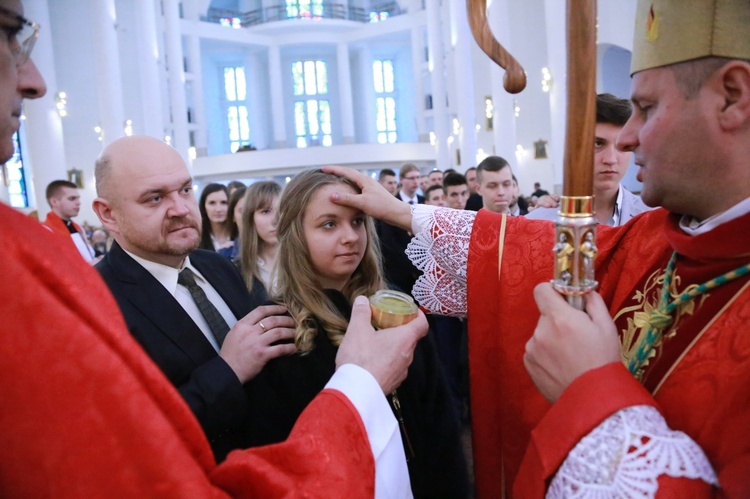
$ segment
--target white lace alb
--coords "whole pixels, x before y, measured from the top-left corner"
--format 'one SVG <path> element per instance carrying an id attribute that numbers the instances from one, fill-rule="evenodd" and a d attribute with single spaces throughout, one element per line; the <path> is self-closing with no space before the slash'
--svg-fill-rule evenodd
<path id="1" fill-rule="evenodd" d="M 415 236 L 407 247 L 406 254 L 415 266 L 424 273 L 416 282 L 412 291 L 414 297 L 420 305 L 431 312 L 442 315 L 458 317 L 467 317 L 467 269 L 470 238 L 476 212 L 442 208 L 426 205 L 411 206 L 413 232 Z"/>
<path id="2" fill-rule="evenodd" d="M 718 485 L 716 474 L 701 448 L 689 437 L 682 432 L 671 430 L 662 416 L 653 406 L 633 406 L 621 410 L 609 417 L 579 442 L 569 454 L 555 476 L 547 493 L 547 498 L 654 497 L 658 487 L 657 479 L 660 475 L 698 479 L 713 485 Z"/>

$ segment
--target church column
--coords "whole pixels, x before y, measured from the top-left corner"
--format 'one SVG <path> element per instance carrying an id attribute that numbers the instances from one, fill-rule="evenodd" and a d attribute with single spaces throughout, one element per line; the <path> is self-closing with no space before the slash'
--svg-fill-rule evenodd
<path id="1" fill-rule="evenodd" d="M 475 96 L 473 78 L 467 78 L 467 75 L 473 75 L 471 45 L 474 41 L 468 22 L 466 6 L 466 2 L 462 0 L 451 0 L 450 5 L 452 24 L 453 50 L 455 68 L 454 75 L 456 79 L 456 103 L 457 115 L 461 128 L 459 134 L 459 141 L 458 145 L 461 155 L 461 171 L 476 164 L 477 141 Z"/>
<path id="2" fill-rule="evenodd" d="M 449 158 L 448 145 L 447 141 L 450 135 L 450 128 L 446 96 L 444 60 L 444 50 L 441 23 L 441 16 L 439 0 L 426 0 L 428 27 L 429 65 L 431 73 L 433 127 L 436 139 L 436 150 L 437 168 L 444 169 L 452 164 Z"/>
<path id="3" fill-rule="evenodd" d="M 136 38 L 138 58 L 138 69 L 140 88 L 140 98 L 141 110 L 144 122 L 141 124 L 135 123 L 135 130 L 149 136 L 162 139 L 164 135 L 164 124 L 162 102 L 162 88 L 160 80 L 160 74 L 162 70 L 158 41 L 155 6 L 153 0 L 138 0 L 135 7 L 137 20 L 136 25 L 137 34 Z"/>
<path id="4" fill-rule="evenodd" d="M 55 94 L 59 91 L 55 72 L 53 42 L 50 30 L 50 18 L 47 0 L 25 0 L 25 16 L 42 26 L 41 34 L 35 45 L 31 57 L 42 75 L 47 85 L 47 94 L 42 98 L 24 101 L 24 112 L 26 119 L 23 124 L 26 142 L 23 148 L 28 185 L 29 205 L 37 209 L 42 221 L 49 210 L 45 195 L 46 186 L 53 180 L 67 179 L 66 164 L 61 117 L 56 110 Z"/>
<path id="5" fill-rule="evenodd" d="M 488 59 L 488 63 L 492 85 L 492 98 L 494 110 L 493 125 L 493 142 L 496 150 L 487 152 L 504 158 L 513 164 L 517 163 L 513 155 L 516 149 L 517 141 L 515 109 L 515 97 L 503 88 L 503 79 L 505 71 L 492 61 Z M 488 23 L 494 33 L 502 33 L 504 46 L 512 52 L 510 34 L 509 0 L 495 0 L 488 12 Z"/>
<path id="6" fill-rule="evenodd" d="M 361 46 L 358 50 L 358 60 L 357 69 L 359 76 L 359 81 L 364 82 L 361 89 L 358 89 L 358 95 L 360 100 L 363 104 L 360 108 L 362 115 L 360 122 L 363 127 L 360 131 L 361 140 L 365 143 L 377 143 L 376 114 L 376 98 L 374 86 L 372 83 L 374 81 L 373 64 L 373 56 L 371 50 L 366 46 Z"/>
<path id="7" fill-rule="evenodd" d="M 191 94 L 185 101 L 190 104 L 191 119 L 187 126 L 193 130 L 192 144 L 195 148 L 196 157 L 205 156 L 207 152 L 207 123 L 203 91 L 202 64 L 200 44 L 200 37 L 192 34 L 187 36 L 187 48 L 188 54 L 187 71 L 191 76 L 189 89 Z M 207 7 L 197 0 L 182 0 L 183 17 L 188 21 L 196 23 L 200 22 L 200 14 L 206 12 Z"/>
<path id="8" fill-rule="evenodd" d="M 269 61 L 269 76 L 273 130 L 273 148 L 283 148 L 287 147 L 287 143 L 284 105 L 283 84 L 281 62 L 280 48 L 277 44 L 269 47 L 268 59 Z"/>
<path id="9" fill-rule="evenodd" d="M 344 144 L 351 144 L 355 142 L 355 133 L 351 76 L 351 71 L 348 44 L 340 42 L 337 46 L 337 65 L 342 127 L 342 139 Z"/>
<path id="10" fill-rule="evenodd" d="M 201 57 L 200 38 L 194 35 L 188 37 L 189 70 L 192 75 L 192 100 L 191 98 L 192 124 L 194 127 L 194 146 L 198 157 L 206 155 L 207 149 L 207 123 L 204 98 L 202 64 Z"/>
<path id="11" fill-rule="evenodd" d="M 548 147 L 548 153 L 552 164 L 556 192 L 561 192 L 563 180 L 563 171 L 566 117 L 567 73 L 566 24 L 558 21 L 566 18 L 565 3 L 553 0 L 545 0 L 545 8 L 548 66 L 553 79 L 553 83 L 549 93 L 550 117 L 550 139 Z"/>
<path id="12" fill-rule="evenodd" d="M 103 146 L 124 135 L 124 114 L 123 97 L 118 44 L 116 27 L 117 23 L 115 4 L 115 0 L 91 0 L 90 4 L 92 8 L 92 27 L 96 42 L 94 50 L 98 94 L 99 114 L 99 122 L 104 134 Z"/>
<path id="13" fill-rule="evenodd" d="M 169 99 L 171 110 L 172 132 L 172 138 L 171 142 L 175 149 L 188 161 L 188 149 L 190 145 L 188 128 L 185 83 L 184 61 L 178 4 L 178 0 L 167 0 L 163 1 L 164 10 L 166 45 L 166 51 L 168 67 L 169 91 Z"/>
<path id="14" fill-rule="evenodd" d="M 429 136 L 425 121 L 425 114 L 424 69 L 424 49 L 423 32 L 424 26 L 418 25 L 412 27 L 410 32 L 411 38 L 412 65 L 413 71 L 414 91 L 416 106 L 415 115 L 418 138 L 419 142 L 428 142 Z"/>

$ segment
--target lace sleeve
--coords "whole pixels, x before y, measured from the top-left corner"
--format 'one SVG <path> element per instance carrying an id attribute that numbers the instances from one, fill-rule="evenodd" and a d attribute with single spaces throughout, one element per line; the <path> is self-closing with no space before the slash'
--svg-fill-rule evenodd
<path id="1" fill-rule="evenodd" d="M 677 478 L 699 479 L 713 485 L 718 485 L 717 476 L 703 451 L 692 439 L 682 432 L 670 430 L 659 411 L 650 406 L 634 406 L 616 412 L 580 441 L 568 456 L 554 478 L 547 493 L 547 498 L 638 497 L 653 497 L 657 492 L 659 475 L 666 475 Z"/>
<path id="2" fill-rule="evenodd" d="M 421 306 L 436 314 L 458 317 L 467 317 L 467 296 L 466 277 L 470 237 L 476 212 L 433 207 L 424 205 L 412 206 L 413 231 L 415 236 L 407 247 L 406 254 L 412 262 L 423 274 L 415 283 L 412 293 Z"/>

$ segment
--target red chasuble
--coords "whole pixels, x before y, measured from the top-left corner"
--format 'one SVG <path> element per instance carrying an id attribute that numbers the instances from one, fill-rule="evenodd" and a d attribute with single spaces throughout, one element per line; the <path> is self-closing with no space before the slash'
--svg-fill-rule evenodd
<path id="1" fill-rule="evenodd" d="M 374 493 L 374 462 L 363 424 L 350 402 L 339 391 L 324 390 L 302 414 L 288 440 L 281 444 L 230 453 L 227 460 L 217 467 L 200 426 L 175 389 L 131 337 L 113 299 L 97 272 L 82 260 L 75 249 L 29 219 L 0 204 L 0 314 L 3 318 L 0 342 L 0 497 L 305 497 L 372 497 Z"/>
<path id="2" fill-rule="evenodd" d="M 554 224 L 517 217 L 504 217 L 482 210 L 475 219 L 469 251 L 468 298 L 470 368 L 476 480 L 479 497 L 501 497 L 503 489 L 515 497 L 541 497 L 549 480 L 578 441 L 616 411 L 634 405 L 653 405 L 660 410 L 671 429 L 685 432 L 702 447 L 718 475 L 722 495 L 750 497 L 750 300 L 750 280 L 745 276 L 697 298 L 674 312 L 674 320 L 637 380 L 619 363 L 602 367 L 578 378 L 552 407 L 539 393 L 523 366 L 524 345 L 532 335 L 539 317 L 532 291 L 536 284 L 553 279 Z M 673 296 L 750 262 L 750 214 L 725 224 L 708 233 L 691 238 L 678 227 L 678 218 L 660 209 L 641 215 L 622 227 L 598 227 L 596 275 L 602 295 L 620 332 L 623 361 L 627 361 L 643 336 L 649 316 L 661 296 L 664 271 L 673 250 L 679 253 L 671 291 Z M 659 479 L 661 493 L 672 487 L 687 487 L 691 494 L 710 492 L 704 483 L 664 477 Z"/>

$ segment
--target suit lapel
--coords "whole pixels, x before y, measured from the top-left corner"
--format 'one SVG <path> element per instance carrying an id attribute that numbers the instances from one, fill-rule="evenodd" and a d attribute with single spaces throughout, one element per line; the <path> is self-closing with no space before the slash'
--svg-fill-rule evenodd
<path id="1" fill-rule="evenodd" d="M 108 254 L 108 258 L 116 276 L 120 280 L 128 300 L 140 312 L 163 334 L 171 339 L 171 341 L 195 362 L 200 365 L 216 355 L 216 351 L 198 327 L 173 296 L 144 268 L 127 254 L 115 243 Z"/>

